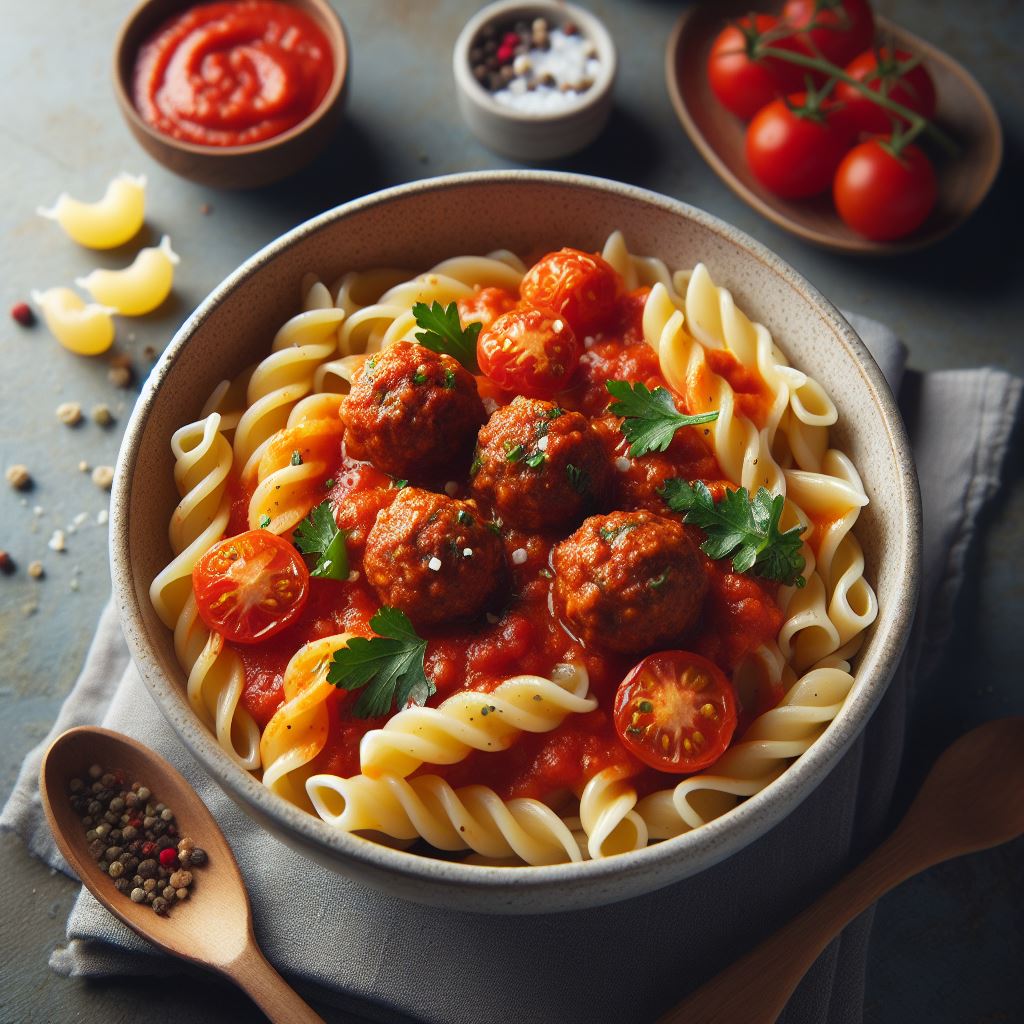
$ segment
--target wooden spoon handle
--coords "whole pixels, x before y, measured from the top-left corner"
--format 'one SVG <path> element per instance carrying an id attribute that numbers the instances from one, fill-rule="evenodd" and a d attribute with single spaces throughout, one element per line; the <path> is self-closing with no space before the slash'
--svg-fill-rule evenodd
<path id="1" fill-rule="evenodd" d="M 796 986 L 826 946 L 848 923 L 901 882 L 944 857 L 925 854 L 898 830 L 863 862 L 803 912 L 658 1019 L 658 1024 L 774 1024 Z"/>
<path id="2" fill-rule="evenodd" d="M 251 997 L 273 1024 L 325 1024 L 322 1018 L 303 1000 L 266 959 L 253 940 L 238 959 L 221 970 Z"/>

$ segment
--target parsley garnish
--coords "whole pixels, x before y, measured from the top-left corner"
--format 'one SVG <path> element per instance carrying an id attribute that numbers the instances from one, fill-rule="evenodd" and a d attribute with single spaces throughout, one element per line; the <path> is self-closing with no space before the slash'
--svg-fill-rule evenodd
<path id="1" fill-rule="evenodd" d="M 292 466 L 299 466 L 303 464 L 303 461 L 300 450 L 293 450 L 291 454 L 291 459 L 290 461 Z"/>
<path id="2" fill-rule="evenodd" d="M 430 307 L 421 302 L 415 304 L 412 311 L 418 325 L 425 330 L 416 334 L 417 341 L 429 350 L 454 356 L 470 373 L 479 373 L 476 357 L 476 342 L 482 326 L 478 321 L 462 328 L 457 303 L 453 301 L 445 308 L 435 300 Z"/>
<path id="3" fill-rule="evenodd" d="M 413 382 L 417 385 L 422 385 L 427 381 L 427 377 L 426 373 L 418 369 L 413 376 Z"/>
<path id="4" fill-rule="evenodd" d="M 264 514 L 260 519 L 258 525 L 260 529 L 265 529 L 270 526 L 271 520 L 271 516 Z"/>
<path id="5" fill-rule="evenodd" d="M 716 503 L 705 483 L 698 480 L 692 485 L 681 478 L 671 478 L 657 492 L 674 512 L 685 513 L 684 521 L 701 527 L 708 536 L 700 548 L 710 557 L 717 560 L 732 555 L 732 566 L 735 572 L 747 572 L 788 585 L 804 586 L 806 581 L 801 574 L 805 566 L 805 559 L 800 553 L 804 526 L 797 526 L 780 534 L 778 527 L 784 504 L 783 495 L 774 496 L 762 486 L 752 500 L 743 486 L 735 491 L 727 489 L 721 501 Z"/>
<path id="6" fill-rule="evenodd" d="M 546 461 L 547 457 L 545 453 L 541 451 L 538 451 L 528 457 L 525 461 L 526 465 L 533 469 L 540 469 Z"/>
<path id="7" fill-rule="evenodd" d="M 652 589 L 658 589 L 666 582 L 671 568 L 666 568 L 661 574 L 648 580 L 648 587 Z"/>
<path id="8" fill-rule="evenodd" d="M 408 617 L 398 609 L 382 606 L 370 620 L 369 626 L 377 635 L 371 638 L 356 637 L 349 640 L 347 646 L 336 651 L 327 674 L 327 682 L 350 691 L 366 687 L 352 710 L 356 718 L 374 718 L 389 713 L 393 704 L 399 711 L 410 702 L 422 706 L 437 689 L 425 673 L 424 660 L 427 642 L 417 634 Z"/>
<path id="9" fill-rule="evenodd" d="M 337 527 L 330 502 L 325 500 L 315 507 L 310 513 L 296 528 L 293 534 L 293 541 L 298 550 L 304 554 L 316 556 L 316 564 L 310 575 L 314 577 L 342 580 L 348 577 L 349 571 L 345 532 Z"/>
<path id="10" fill-rule="evenodd" d="M 601 527 L 598 532 L 601 538 L 610 543 L 619 536 L 635 528 L 639 525 L 637 522 L 627 522 L 621 525 Z"/>
<path id="11" fill-rule="evenodd" d="M 503 527 L 503 521 L 498 516 L 484 524 L 493 533 L 499 536 Z"/>
<path id="12" fill-rule="evenodd" d="M 394 489 L 399 490 L 404 489 L 408 484 L 408 480 L 404 479 L 392 479 L 392 485 Z"/>
<path id="13" fill-rule="evenodd" d="M 513 463 L 520 461 L 524 455 L 524 448 L 522 444 L 511 445 L 511 442 L 505 442 L 506 460 Z"/>
<path id="14" fill-rule="evenodd" d="M 443 388 L 449 390 L 454 388 L 456 383 L 455 372 L 449 367 L 445 367 L 443 385 L 442 383 Z"/>
<path id="15" fill-rule="evenodd" d="M 474 524 L 474 520 L 471 514 L 461 508 L 456 514 L 457 522 L 461 525 L 471 528 Z"/>
<path id="16" fill-rule="evenodd" d="M 334 487 L 335 483 L 335 478 L 329 478 L 324 481 L 324 489 L 329 490 Z"/>
<path id="17" fill-rule="evenodd" d="M 590 478 L 588 472 L 584 469 L 569 463 L 566 466 L 566 474 L 571 487 L 579 494 L 584 495 L 588 493 L 590 486 Z"/>
<path id="18" fill-rule="evenodd" d="M 691 416 L 679 413 L 670 393 L 664 388 L 656 387 L 652 392 L 641 382 L 632 383 L 621 380 L 610 380 L 605 382 L 607 390 L 615 400 L 610 406 L 611 413 L 624 418 L 620 428 L 624 436 L 631 442 L 629 453 L 631 457 L 639 457 L 654 451 L 666 451 L 679 427 L 702 424 L 717 420 L 719 413 L 715 411 Z"/>
<path id="19" fill-rule="evenodd" d="M 557 418 L 564 414 L 564 410 L 557 406 L 553 406 L 544 411 L 544 416 L 550 420 Z"/>

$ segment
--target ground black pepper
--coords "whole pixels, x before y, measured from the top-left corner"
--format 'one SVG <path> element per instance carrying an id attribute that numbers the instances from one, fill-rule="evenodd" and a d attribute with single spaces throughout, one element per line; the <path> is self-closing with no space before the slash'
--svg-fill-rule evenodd
<path id="1" fill-rule="evenodd" d="M 188 835 L 180 837 L 173 810 L 162 803 L 153 803 L 150 789 L 135 782 L 128 786 L 124 772 L 105 770 L 100 765 L 91 765 L 83 777 L 70 780 L 68 787 L 71 806 L 81 818 L 90 854 L 110 877 L 116 889 L 136 903 L 147 903 L 158 915 L 164 915 L 173 904 L 188 898 L 194 879 L 191 868 L 206 864 L 207 856 Z"/>

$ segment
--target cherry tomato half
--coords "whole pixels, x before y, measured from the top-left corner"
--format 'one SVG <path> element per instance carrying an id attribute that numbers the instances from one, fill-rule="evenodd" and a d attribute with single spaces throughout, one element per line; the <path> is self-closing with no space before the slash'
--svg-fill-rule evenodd
<path id="1" fill-rule="evenodd" d="M 870 239 L 882 241 L 900 238 L 912 232 L 926 220 L 937 200 L 938 188 L 934 170 L 927 156 L 915 145 L 906 145 L 897 156 L 880 143 L 886 140 L 872 139 L 853 148 L 842 161 L 835 175 L 833 194 L 836 208 L 844 222 L 855 231 Z"/>
<path id="2" fill-rule="evenodd" d="M 477 345 L 477 359 L 482 372 L 501 388 L 536 398 L 549 398 L 567 387 L 578 366 L 584 348 L 564 315 L 551 309 L 521 307 L 500 317 L 479 334 Z"/>
<path id="3" fill-rule="evenodd" d="M 744 17 L 723 29 L 713 44 L 708 61 L 708 78 L 710 87 L 720 102 L 731 112 L 747 121 L 777 96 L 799 90 L 804 82 L 802 68 L 776 59 L 758 56 L 763 45 L 793 50 L 794 44 L 790 38 L 763 39 L 764 34 L 776 29 L 780 22 L 770 15 L 756 15 L 752 21 L 750 17 Z"/>
<path id="4" fill-rule="evenodd" d="M 672 773 L 691 773 L 706 768 L 715 762 L 727 748 L 735 730 L 738 718 L 736 697 L 731 683 L 714 663 L 690 652 L 670 651 L 649 655 L 630 671 L 619 686 L 614 703 L 614 721 L 619 738 L 629 751 L 646 764 L 660 771 Z"/>
<path id="5" fill-rule="evenodd" d="M 801 198 L 815 195 L 829 188 L 837 167 L 854 140 L 855 128 L 841 107 L 826 99 L 816 111 L 805 110 L 806 94 L 796 94 L 784 99 L 775 100 L 759 112 L 748 126 L 746 138 L 746 157 L 753 175 L 770 191 L 784 198 Z"/>
<path id="6" fill-rule="evenodd" d="M 871 46 L 874 35 L 874 17 L 869 3 L 865 0 L 788 0 L 782 11 L 782 19 L 795 29 L 806 30 L 796 33 L 794 37 L 804 51 L 813 56 L 822 56 L 833 63 L 844 66 L 858 54 Z"/>
<path id="7" fill-rule="evenodd" d="M 260 642 L 284 629 L 298 616 L 306 602 L 309 591 L 309 572 L 300 555 L 290 543 L 265 530 L 253 530 L 220 541 L 202 556 L 193 570 L 193 587 L 200 616 L 209 628 L 235 643 L 248 644 Z"/>
<path id="8" fill-rule="evenodd" d="M 932 77 L 922 63 L 907 67 L 913 58 L 909 51 L 880 48 L 877 53 L 871 49 L 857 56 L 846 68 L 847 74 L 868 86 L 872 91 L 880 93 L 926 118 L 931 118 L 936 108 L 936 93 Z M 860 131 L 876 134 L 891 132 L 893 119 L 904 125 L 907 119 L 892 113 L 872 102 L 854 87 L 844 82 L 837 82 L 835 96 L 844 103 L 850 116 Z"/>
<path id="9" fill-rule="evenodd" d="M 600 256 L 569 248 L 563 248 L 544 257 L 531 267 L 521 282 L 520 293 L 525 304 L 536 308 L 552 310 L 565 318 L 575 333 L 581 337 L 593 333 L 606 323 L 614 310 L 620 290 L 620 279 L 615 270 Z"/>

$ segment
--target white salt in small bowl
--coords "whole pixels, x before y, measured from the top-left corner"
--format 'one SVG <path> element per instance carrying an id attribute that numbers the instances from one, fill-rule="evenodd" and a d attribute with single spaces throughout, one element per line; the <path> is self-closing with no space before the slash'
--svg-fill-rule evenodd
<path id="1" fill-rule="evenodd" d="M 591 14 L 573 5 L 549 0 L 526 2 L 519 0 L 502 0 L 482 8 L 466 25 L 455 43 L 453 65 L 459 109 L 472 131 L 487 146 L 498 153 L 525 162 L 552 160 L 578 151 L 594 140 L 601 132 L 610 114 L 617 59 L 614 44 L 603 24 Z M 592 44 L 595 50 L 592 84 L 584 91 L 567 95 L 565 104 L 558 109 L 523 109 L 501 101 L 474 77 L 470 53 L 483 30 L 491 23 L 501 27 L 523 21 L 530 23 L 543 17 L 553 31 L 570 21 L 575 25 L 582 39 Z M 534 99 L 534 107 L 546 106 Z"/>

